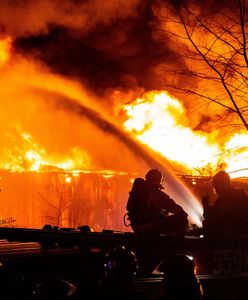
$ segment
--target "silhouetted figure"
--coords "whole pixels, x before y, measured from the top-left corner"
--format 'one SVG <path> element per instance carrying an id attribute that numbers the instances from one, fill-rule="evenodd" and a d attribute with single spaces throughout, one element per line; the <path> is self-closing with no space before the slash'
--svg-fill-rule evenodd
<path id="1" fill-rule="evenodd" d="M 195 274 L 195 264 L 193 259 L 185 255 L 181 255 L 173 255 L 168 257 L 163 261 L 159 267 L 159 271 L 163 272 L 162 293 L 160 300 L 199 300 L 203 299 L 203 292 L 202 287 L 200 283 Z"/>
<path id="2" fill-rule="evenodd" d="M 145 294 L 134 289 L 133 283 L 138 267 L 137 259 L 134 253 L 125 247 L 120 245 L 116 247 L 107 253 L 105 260 L 104 267 L 104 275 L 100 282 L 95 294 L 93 296 L 94 300 L 100 299 L 117 300 L 148 300 Z"/>
<path id="3" fill-rule="evenodd" d="M 203 216 L 204 217 L 203 224 L 204 236 L 220 236 L 222 237 L 237 236 L 237 234 L 248 234 L 248 196 L 243 189 L 238 188 L 234 188 L 231 184 L 230 176 L 225 171 L 221 171 L 214 175 L 212 180 L 212 184 L 217 194 L 217 198 L 212 206 L 210 205 L 208 197 L 204 197 L 202 200 L 203 208 L 204 209 Z"/>
<path id="4" fill-rule="evenodd" d="M 141 178 L 135 178 L 126 207 L 131 226 L 134 232 L 141 233 L 163 233 L 174 236 L 184 236 L 188 225 L 187 214 L 182 207 L 175 203 L 175 201 L 162 191 L 163 187 L 161 184 L 162 178 L 162 173 L 156 169 L 150 169 L 145 176 L 145 180 Z"/>

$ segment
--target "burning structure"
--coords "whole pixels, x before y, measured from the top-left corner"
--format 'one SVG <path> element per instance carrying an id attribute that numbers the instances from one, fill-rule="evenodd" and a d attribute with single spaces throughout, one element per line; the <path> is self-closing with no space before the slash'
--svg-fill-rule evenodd
<path id="1" fill-rule="evenodd" d="M 136 176 L 143 176 L 148 168 L 157 167 L 162 169 L 166 180 L 165 188 L 192 216 L 194 222 L 200 222 L 201 208 L 198 197 L 179 180 L 177 175 L 209 176 L 223 167 L 234 177 L 247 177 L 248 140 L 247 129 L 247 80 L 246 38 L 247 25 L 243 15 L 247 9 L 246 4 L 227 1 L 217 3 L 179 2 L 175 5 L 169 1 L 155 0 L 109 1 L 102 3 L 96 0 L 92 1 L 21 1 L 3 1 L 0 5 L 0 64 L 1 78 L 0 87 L 1 103 L 0 150 L 1 186 L 0 201 L 2 224 L 7 223 L 22 227 L 40 227 L 45 223 L 73 227 L 89 223 L 96 231 L 105 228 L 123 229 L 123 216 L 132 178 Z M 231 19 L 233 23 L 225 29 L 221 24 L 229 24 Z"/>
<path id="2" fill-rule="evenodd" d="M 10 172 L 2 169 L 1 174 L 2 183 L 1 202 L 0 207 L 1 213 L 0 226 L 36 228 L 42 228 L 44 224 L 50 224 L 54 226 L 76 228 L 81 225 L 90 225 L 96 231 L 101 231 L 103 228 L 110 229 L 116 228 L 120 230 L 124 228 L 123 218 L 126 199 L 122 199 L 127 193 L 126 189 L 129 183 L 130 177 L 126 174 L 114 174 L 110 172 L 92 173 L 81 172 L 76 173 L 62 172 Z"/>

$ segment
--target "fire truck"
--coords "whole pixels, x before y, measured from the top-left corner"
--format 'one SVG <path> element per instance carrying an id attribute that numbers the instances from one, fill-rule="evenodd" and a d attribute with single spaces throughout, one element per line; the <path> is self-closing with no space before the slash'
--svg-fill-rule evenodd
<path id="1" fill-rule="evenodd" d="M 247 299 L 248 295 L 248 236 L 218 239 L 202 237 L 200 229 L 189 231 L 185 237 L 181 238 L 170 237 L 163 235 L 150 236 L 137 234 L 130 232 L 118 232 L 107 230 L 100 232 L 95 232 L 79 229 L 46 227 L 42 229 L 6 228 L 0 228 L 0 273 L 2 285 L 2 295 L 6 295 L 6 299 L 20 299 L 20 295 L 26 299 L 31 299 L 32 290 L 37 283 L 50 276 L 58 276 L 73 283 L 78 289 L 81 298 L 93 288 L 103 272 L 104 258 L 107 252 L 116 246 L 122 245 L 133 251 L 137 256 L 139 267 L 134 284 L 137 289 L 146 293 L 150 300 L 158 299 L 161 287 L 161 281 L 163 276 L 158 267 L 161 262 L 172 254 L 182 254 L 192 257 L 196 264 L 196 274 L 203 287 L 204 299 L 227 299 Z"/>

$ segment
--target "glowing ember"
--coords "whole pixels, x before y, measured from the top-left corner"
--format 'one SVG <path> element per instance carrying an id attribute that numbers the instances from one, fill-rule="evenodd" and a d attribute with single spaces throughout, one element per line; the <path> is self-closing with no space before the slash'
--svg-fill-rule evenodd
<path id="1" fill-rule="evenodd" d="M 170 96 L 166 91 L 161 92 L 150 92 L 145 95 L 144 98 L 140 98 L 131 104 L 124 106 L 128 117 L 124 124 L 125 129 L 133 133 L 139 140 L 154 150 L 157 151 L 170 160 L 181 164 L 190 170 L 199 169 L 204 170 L 204 168 L 209 169 L 213 171 L 217 169 L 218 165 L 227 166 L 227 171 L 231 171 L 247 168 L 248 146 L 248 137 L 247 133 L 234 135 L 224 147 L 215 142 L 211 142 L 213 137 L 204 132 L 195 132 L 187 126 L 187 118 L 185 110 L 182 104 L 176 99 Z M 243 170 L 243 175 L 248 174 L 248 170 Z"/>

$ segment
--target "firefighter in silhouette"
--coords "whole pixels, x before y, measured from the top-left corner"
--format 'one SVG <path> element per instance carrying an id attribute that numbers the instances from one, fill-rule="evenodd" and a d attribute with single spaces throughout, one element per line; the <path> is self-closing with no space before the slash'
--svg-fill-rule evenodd
<path id="1" fill-rule="evenodd" d="M 248 196 L 243 189 L 239 188 L 232 187 L 230 176 L 225 171 L 221 171 L 212 177 L 212 184 L 217 196 L 216 200 L 212 206 L 210 205 L 210 201 L 208 197 L 204 197 L 202 200 L 203 208 L 203 230 L 205 236 L 215 236 L 224 237 L 237 236 L 237 234 L 248 234 Z"/>
<path id="2" fill-rule="evenodd" d="M 104 263 L 104 274 L 99 283 L 99 286 L 95 289 L 95 293 L 92 295 L 94 300 L 100 299 L 117 300 L 125 300 L 129 299 L 134 300 L 148 300 L 146 296 L 143 292 L 137 291 L 134 287 L 133 282 L 136 276 L 136 273 L 138 269 L 138 262 L 135 254 L 130 250 L 123 245 L 119 245 L 109 251 L 106 255 Z"/>
<path id="3" fill-rule="evenodd" d="M 175 254 L 167 257 L 160 265 L 157 269 L 163 273 L 162 290 L 162 294 L 160 300 L 196 300 L 203 300 L 203 289 L 200 282 L 196 276 L 195 271 L 196 266 L 193 258 L 186 255 L 179 254 Z"/>
<path id="4" fill-rule="evenodd" d="M 139 178 L 135 178 L 126 207 L 131 226 L 134 232 L 139 233 L 162 233 L 173 236 L 184 236 L 188 225 L 187 214 L 182 207 L 175 203 L 175 201 L 169 197 L 166 193 L 162 191 L 163 187 L 161 184 L 162 178 L 162 173 L 157 169 L 150 169 L 145 176 L 145 179 Z"/>

